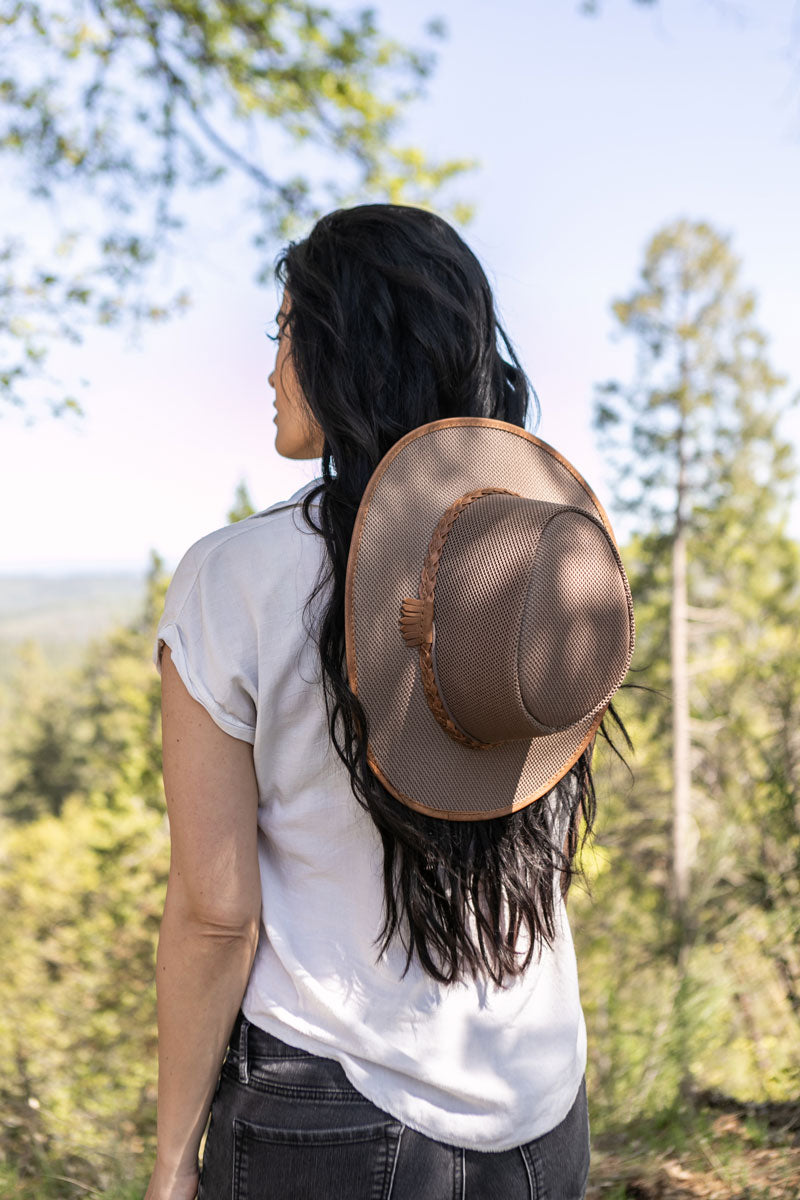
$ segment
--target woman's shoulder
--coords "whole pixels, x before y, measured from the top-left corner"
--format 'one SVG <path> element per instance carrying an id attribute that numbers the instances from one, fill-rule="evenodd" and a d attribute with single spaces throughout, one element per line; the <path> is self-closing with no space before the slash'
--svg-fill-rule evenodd
<path id="1" fill-rule="evenodd" d="M 219 607 L 243 613 L 268 601 L 281 605 L 288 577 L 299 586 L 301 582 L 296 567 L 302 562 L 309 570 L 316 557 L 305 553 L 304 533 L 313 534 L 313 530 L 304 522 L 301 509 L 303 498 L 320 480 L 312 480 L 287 499 L 279 501 L 258 513 L 210 532 L 192 544 L 180 559 L 171 579 L 165 602 L 165 617 L 182 609 L 190 596 L 202 608 Z"/>
<path id="2" fill-rule="evenodd" d="M 257 570 L 263 564 L 264 556 L 272 556 L 280 560 L 300 532 L 312 532 L 302 519 L 295 515 L 301 507 L 306 494 L 320 483 L 319 478 L 304 485 L 291 496 L 241 520 L 225 525 L 202 536 L 186 550 L 175 573 L 198 575 L 203 568 L 230 569 L 239 563 Z"/>

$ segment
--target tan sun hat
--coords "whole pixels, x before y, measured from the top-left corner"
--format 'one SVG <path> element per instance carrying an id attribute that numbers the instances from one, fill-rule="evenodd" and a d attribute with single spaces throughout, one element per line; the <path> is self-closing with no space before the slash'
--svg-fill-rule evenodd
<path id="1" fill-rule="evenodd" d="M 350 685 L 362 704 L 369 722 L 367 756 L 372 771 L 400 802 L 430 816 L 459 820 L 492 818 L 518 810 L 544 795 L 567 773 L 594 736 L 611 699 L 626 675 L 634 649 L 634 617 L 630 588 L 607 515 L 579 472 L 555 449 L 516 425 L 490 418 L 458 417 L 422 424 L 395 443 L 376 467 L 360 503 L 349 552 L 345 598 L 346 659 Z"/>

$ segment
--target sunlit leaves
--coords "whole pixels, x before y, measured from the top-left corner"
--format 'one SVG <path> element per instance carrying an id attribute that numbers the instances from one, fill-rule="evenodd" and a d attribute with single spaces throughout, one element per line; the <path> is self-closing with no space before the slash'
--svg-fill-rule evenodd
<path id="1" fill-rule="evenodd" d="M 0 82 L 0 150 L 33 197 L 57 199 L 68 212 L 83 206 L 89 222 L 73 233 L 83 252 L 84 266 L 71 277 L 68 267 L 43 292 L 27 291 L 27 303 L 35 318 L 21 348 L 3 313 L 16 311 L 18 290 L 35 271 L 40 251 L 22 268 L 23 282 L 9 275 L 0 296 L 0 348 L 7 365 L 0 373 L 0 397 L 20 404 L 25 380 L 40 370 L 48 345 L 62 337 L 78 342 L 87 323 L 110 325 L 171 317 L 187 306 L 183 289 L 171 299 L 142 298 L 157 259 L 178 249 L 174 234 L 183 227 L 183 191 L 209 187 L 227 175 L 238 181 L 240 213 L 255 212 L 259 225 L 251 239 L 263 256 L 254 269 L 257 282 L 265 282 L 278 241 L 301 233 L 324 210 L 357 198 L 432 204 L 442 188 L 472 164 L 462 159 L 433 164 L 419 151 L 397 142 L 404 109 L 420 95 L 435 62 L 432 50 L 409 47 L 385 36 L 369 8 L 346 15 L 303 0 L 214 0 L 173 0 L 153 7 L 113 0 L 89 8 L 77 0 L 20 0 L 4 17 L 11 54 Z M 296 152 L 309 145 L 331 165 L 328 179 Z M 453 217 L 467 220 L 470 206 L 454 200 Z M 434 22 L 426 36 L 440 39 L 444 30 Z M 262 150 L 263 141 L 274 147 L 277 134 L 283 149 Z"/>

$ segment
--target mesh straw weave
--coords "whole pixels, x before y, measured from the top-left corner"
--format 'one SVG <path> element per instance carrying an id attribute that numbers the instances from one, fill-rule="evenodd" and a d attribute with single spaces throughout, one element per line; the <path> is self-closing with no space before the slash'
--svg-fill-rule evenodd
<path id="1" fill-rule="evenodd" d="M 536 567 L 526 601 L 526 619 L 519 647 L 519 672 L 522 695 L 527 708 L 545 725 L 555 729 L 570 725 L 582 716 L 604 710 L 626 673 L 630 657 L 628 636 L 630 620 L 623 570 L 615 549 L 598 522 L 565 510 L 544 528 L 537 551 Z"/>
<path id="2" fill-rule="evenodd" d="M 397 625 L 402 599 L 416 596 L 429 539 L 444 511 L 457 499 L 477 487 L 500 487 L 546 504 L 572 505 L 600 522 L 613 538 L 606 516 L 585 482 L 551 447 L 513 426 L 483 418 L 455 418 L 421 427 L 396 443 L 378 466 L 365 494 L 350 553 L 347 634 L 350 679 L 369 717 L 369 760 L 389 789 L 407 805 L 435 815 L 457 819 L 497 816 L 521 807 L 544 794 L 565 774 L 594 734 L 603 710 L 562 731 L 473 751 L 450 738 L 429 710 L 421 682 L 418 652 L 406 645 Z M 470 713 L 485 711 L 490 722 L 497 705 L 496 662 L 485 662 L 474 676 Z M 455 693 L 454 677 L 464 673 L 445 651 L 444 610 L 441 637 L 437 629 L 437 666 L 446 699 Z M 528 595 L 528 578 L 509 581 L 496 572 L 500 611 L 509 594 L 512 604 L 539 604 L 534 588 Z M 553 676 L 535 643 L 521 646 L 525 679 Z M 486 508 L 487 521 L 518 519 L 519 507 L 502 507 L 506 497 L 492 496 L 472 504 L 500 501 Z M 540 718 L 558 717 L 561 711 L 555 699 L 537 696 Z M 563 545 L 555 535 L 542 548 L 549 554 L 562 554 Z M 593 697 L 591 671 L 585 685 L 587 697 Z M 519 703 L 532 706 L 533 696 L 520 694 Z M 455 536 L 462 513 L 448 536 Z M 630 619 L 630 650 L 634 634 Z"/>
<path id="3" fill-rule="evenodd" d="M 609 659 L 609 635 L 626 646 L 627 607 L 623 579 L 612 547 L 601 523 L 584 511 L 511 495 L 493 494 L 474 501 L 457 518 L 442 551 L 435 588 L 435 669 L 443 702 L 458 726 L 482 742 L 537 736 L 562 729 L 606 706 L 627 666 L 621 651 Z M 609 578 L 595 570 L 598 558 L 609 567 Z"/>

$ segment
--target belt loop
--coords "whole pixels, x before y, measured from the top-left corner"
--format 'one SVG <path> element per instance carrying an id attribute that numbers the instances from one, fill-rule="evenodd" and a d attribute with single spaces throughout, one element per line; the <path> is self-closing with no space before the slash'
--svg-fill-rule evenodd
<path id="1" fill-rule="evenodd" d="M 242 1013 L 239 1035 L 238 1053 L 239 1065 L 239 1081 L 245 1085 L 249 1083 L 248 1040 L 247 1036 L 250 1024 L 246 1017 Z"/>

